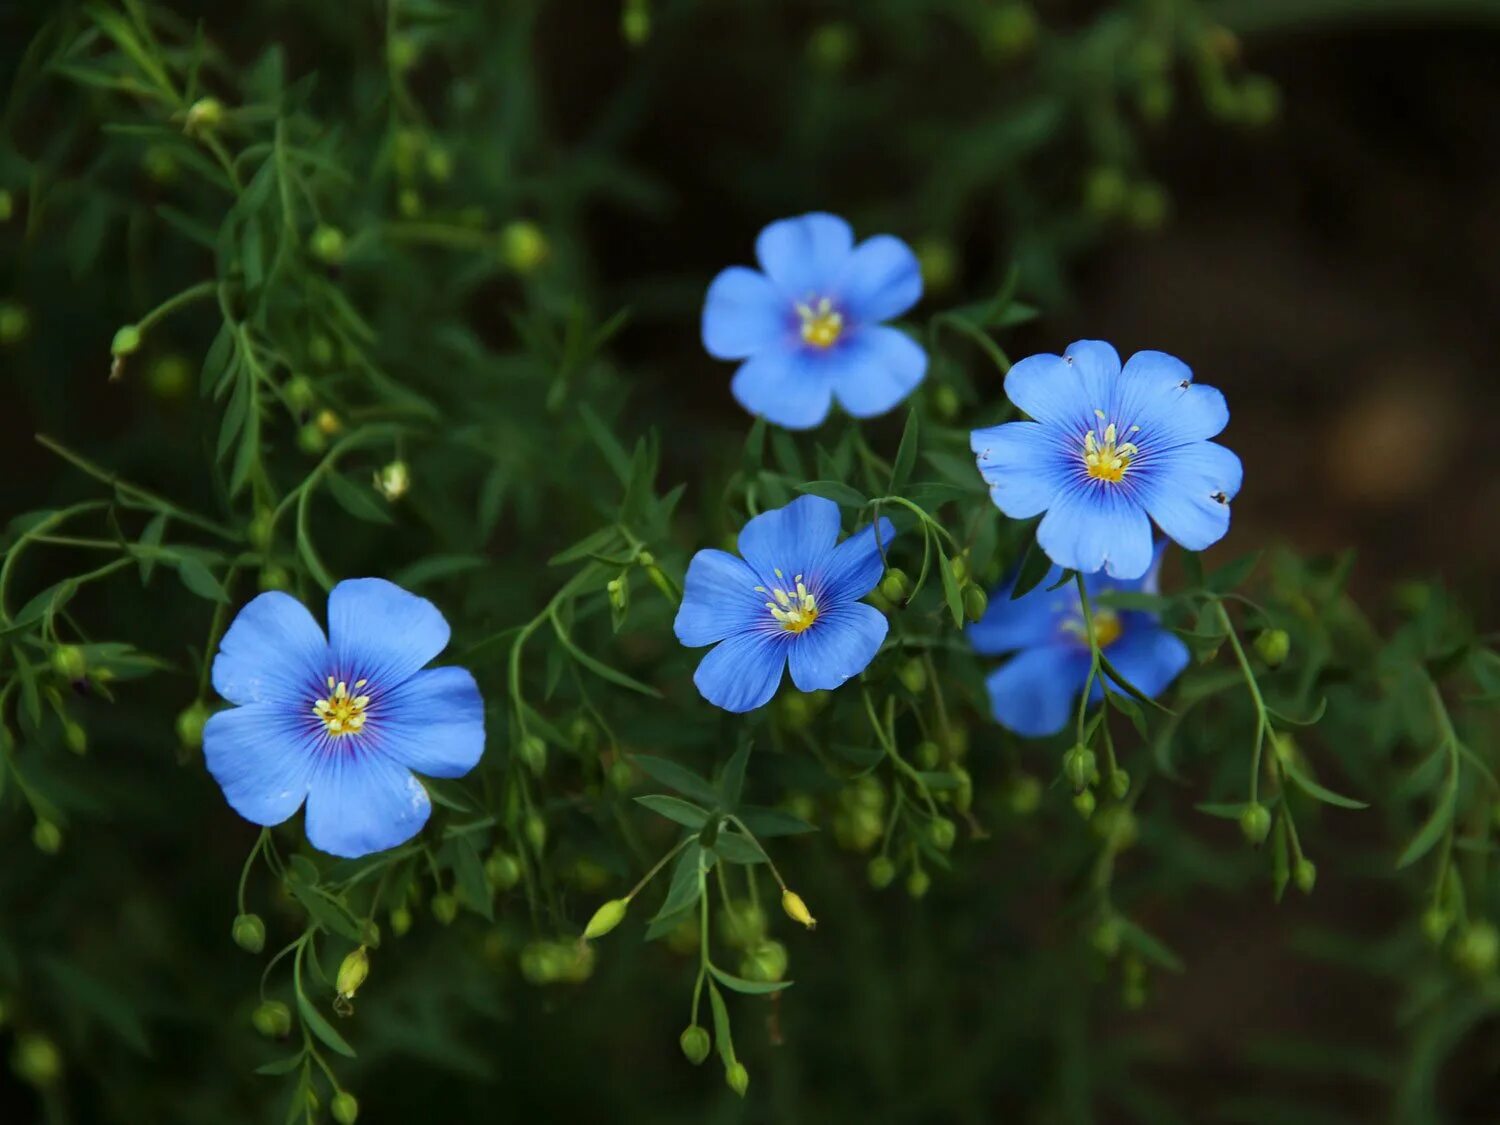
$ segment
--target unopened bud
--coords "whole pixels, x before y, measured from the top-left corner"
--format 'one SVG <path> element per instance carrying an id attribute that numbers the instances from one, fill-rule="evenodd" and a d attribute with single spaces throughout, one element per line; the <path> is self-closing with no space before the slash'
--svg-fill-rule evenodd
<path id="1" fill-rule="evenodd" d="M 405 461 L 396 460 L 387 464 L 377 471 L 374 476 L 374 487 L 387 501 L 393 503 L 400 500 L 408 492 L 410 485 L 410 471 Z"/>
<path id="2" fill-rule="evenodd" d="M 518 753 L 522 761 L 534 776 L 540 776 L 545 772 L 547 761 L 547 748 L 545 742 L 540 736 L 533 734 L 527 734 L 522 738 L 518 747 Z"/>
<path id="3" fill-rule="evenodd" d="M 337 973 L 335 986 L 337 994 L 345 1000 L 352 999 L 368 977 L 369 969 L 369 959 L 365 946 L 360 946 L 350 952 L 343 960 Z"/>
<path id="4" fill-rule="evenodd" d="M 797 894 L 789 889 L 782 889 L 781 904 L 788 917 L 810 930 L 815 928 L 816 920 L 810 913 L 802 898 Z"/>
<path id="5" fill-rule="evenodd" d="M 258 579 L 258 585 L 262 591 L 283 591 L 289 589 L 291 584 L 291 576 L 285 568 L 276 564 L 271 564 L 261 568 Z"/>
<path id="6" fill-rule="evenodd" d="M 14 200 L 11 192 L 7 190 L 0 190 L 0 223 L 7 222 L 14 216 Z"/>
<path id="7" fill-rule="evenodd" d="M 1271 668 L 1276 668 L 1286 660 L 1290 651 L 1290 638 L 1287 632 L 1281 629 L 1267 629 L 1258 634 L 1254 641 L 1254 648 L 1263 661 Z"/>
<path id="8" fill-rule="evenodd" d="M 1117 768 L 1110 774 L 1109 783 L 1112 795 L 1118 800 L 1123 800 L 1129 792 L 1131 779 L 1127 771 Z"/>
<path id="9" fill-rule="evenodd" d="M 1487 921 L 1479 921 L 1468 925 L 1459 936 L 1453 951 L 1454 958 L 1461 968 L 1475 976 L 1487 976 L 1493 973 L 1500 958 L 1500 935 L 1493 924 Z"/>
<path id="10" fill-rule="evenodd" d="M 905 572 L 899 568 L 890 568 L 880 583 L 880 591 L 888 600 L 899 605 L 904 603 L 910 594 L 911 590 L 911 584 L 909 578 Z"/>
<path id="11" fill-rule="evenodd" d="M 344 233 L 336 227 L 326 224 L 320 224 L 313 232 L 309 243 L 311 251 L 316 258 L 329 265 L 336 265 L 343 261 L 346 250 L 346 241 Z"/>
<path id="12" fill-rule="evenodd" d="M 1086 820 L 1091 818 L 1096 808 L 1097 802 L 1092 790 L 1086 789 L 1074 795 L 1073 804 L 1080 816 Z"/>
<path id="13" fill-rule="evenodd" d="M 510 223 L 500 231 L 501 256 L 506 265 L 522 274 L 532 273 L 544 263 L 551 251 L 544 233 L 535 224 L 524 220 Z"/>
<path id="14" fill-rule="evenodd" d="M 342 421 L 334 411 L 329 409 L 324 409 L 318 413 L 314 421 L 319 431 L 326 436 L 333 436 L 341 431 L 343 427 Z"/>
<path id="15" fill-rule="evenodd" d="M 726 1068 L 726 1081 L 730 1088 L 739 1096 L 743 1098 L 746 1094 L 749 1083 L 748 1071 L 742 1063 L 735 1061 Z"/>
<path id="16" fill-rule="evenodd" d="M 786 948 L 782 943 L 772 940 L 766 940 L 760 942 L 747 952 L 741 963 L 741 975 L 748 979 L 763 982 L 774 982 L 782 980 L 785 975 L 788 964 L 788 956 Z"/>
<path id="17" fill-rule="evenodd" d="M 1317 871 L 1315 864 L 1311 861 L 1304 858 L 1298 861 L 1294 869 L 1293 878 L 1300 892 L 1306 895 L 1311 893 L 1315 886 Z"/>
<path id="18" fill-rule="evenodd" d="M 709 1055 L 711 1048 L 710 1034 L 702 1027 L 695 1024 L 683 1030 L 679 1039 L 680 1046 L 687 1059 L 694 1065 L 701 1065 Z"/>
<path id="19" fill-rule="evenodd" d="M 1064 756 L 1063 765 L 1065 775 L 1075 790 L 1080 791 L 1088 787 L 1092 781 L 1096 766 L 1096 757 L 1092 750 L 1082 745 L 1072 747 Z"/>
<path id="20" fill-rule="evenodd" d="M 872 887 L 883 890 L 893 882 L 896 872 L 895 864 L 889 857 L 881 855 L 871 859 L 867 868 L 867 878 Z"/>
<path id="21" fill-rule="evenodd" d="M 355 1097 L 346 1091 L 339 1091 L 330 1102 L 330 1113 L 334 1121 L 341 1125 L 353 1125 L 357 1119 L 359 1111 L 358 1103 Z"/>
<path id="22" fill-rule="evenodd" d="M 651 15 L 649 7 L 649 0 L 626 0 L 621 17 L 621 33 L 624 40 L 630 47 L 639 47 L 649 39 L 651 28 Z"/>
<path id="23" fill-rule="evenodd" d="M 289 1033 L 291 1026 L 291 1014 L 287 1005 L 280 1001 L 265 1001 L 255 1008 L 251 1017 L 252 1025 L 258 1033 L 268 1038 L 281 1038 Z"/>
<path id="24" fill-rule="evenodd" d="M 70 682 L 75 682 L 83 679 L 87 671 L 87 660 L 84 652 L 80 647 L 72 645 L 59 645 L 51 652 L 51 664 L 54 671 L 59 677 Z"/>
<path id="25" fill-rule="evenodd" d="M 390 911 L 389 920 L 392 933 L 399 938 L 409 931 L 413 922 L 413 918 L 410 909 L 403 904 L 394 908 Z"/>
<path id="26" fill-rule="evenodd" d="M 86 753 L 88 743 L 87 732 L 81 725 L 69 719 L 64 719 L 63 725 L 64 742 L 68 749 L 76 755 L 82 755 Z"/>
<path id="27" fill-rule="evenodd" d="M 236 915 L 232 927 L 232 938 L 235 944 L 249 953 L 256 954 L 261 953 L 265 943 L 265 927 L 261 917 L 252 913 Z"/>
<path id="28" fill-rule="evenodd" d="M 962 592 L 963 607 L 965 615 L 970 622 L 978 622 L 983 618 L 988 606 L 988 598 L 984 590 L 977 585 L 969 584 Z"/>
<path id="29" fill-rule="evenodd" d="M 186 116 L 186 129 L 190 132 L 212 131 L 222 122 L 224 114 L 223 104 L 213 97 L 206 97 L 198 100 L 190 107 Z"/>
<path id="30" fill-rule="evenodd" d="M 925 740 L 917 745 L 914 753 L 919 766 L 925 770 L 935 770 L 941 761 L 941 749 L 937 743 L 931 740 Z"/>
<path id="31" fill-rule="evenodd" d="M 431 910 L 435 919 L 441 924 L 445 926 L 449 925 L 456 919 L 458 911 L 458 901 L 456 896 L 448 892 L 439 892 L 432 897 L 431 904 Z"/>
<path id="32" fill-rule="evenodd" d="M 948 563 L 951 574 L 957 584 L 961 587 L 969 580 L 969 569 L 966 554 L 961 554 L 952 558 Z"/>
<path id="33" fill-rule="evenodd" d="M 49 820 L 39 819 L 33 829 L 32 838 L 34 845 L 38 850 L 47 855 L 56 855 L 60 850 L 63 843 L 63 835 L 59 826 Z"/>
<path id="34" fill-rule="evenodd" d="M 1434 945 L 1441 945 L 1448 933 L 1453 923 L 1453 917 L 1451 913 L 1439 907 L 1430 907 L 1423 915 L 1421 924 L 1425 936 Z"/>
<path id="35" fill-rule="evenodd" d="M 607 934 L 619 925 L 625 916 L 629 903 L 629 898 L 618 898 L 606 902 L 597 909 L 585 928 L 584 935 L 586 940 L 594 940 Z"/>
<path id="36" fill-rule="evenodd" d="M 1241 813 L 1239 823 L 1245 838 L 1254 846 L 1260 846 L 1269 835 L 1272 823 L 1271 813 L 1263 806 L 1257 803 L 1248 805 Z"/>
<path id="37" fill-rule="evenodd" d="M 929 826 L 929 838 L 933 845 L 941 851 L 949 851 L 953 846 L 956 839 L 956 827 L 953 821 L 944 817 L 936 817 Z"/>
<path id="38" fill-rule="evenodd" d="M 629 581 L 624 575 L 611 579 L 606 584 L 606 589 L 611 606 L 615 609 L 622 612 L 628 608 L 629 602 Z"/>
<path id="39" fill-rule="evenodd" d="M 926 689 L 928 681 L 926 669 L 922 661 L 914 658 L 903 663 L 898 671 L 898 677 L 903 686 L 913 694 L 920 694 Z"/>
<path id="40" fill-rule="evenodd" d="M 1007 790 L 1010 800 L 1010 811 L 1019 816 L 1031 816 L 1042 804 L 1042 782 L 1028 773 L 1018 775 Z"/>
<path id="41" fill-rule="evenodd" d="M 520 880 L 522 873 L 520 864 L 516 857 L 506 852 L 497 850 L 488 857 L 485 863 L 485 873 L 491 884 L 499 891 L 507 891 L 514 887 Z"/>
<path id="42" fill-rule="evenodd" d="M 545 822 L 539 814 L 533 813 L 526 817 L 523 828 L 524 835 L 535 853 L 539 854 L 544 850 L 547 840 L 547 827 Z"/>
<path id="43" fill-rule="evenodd" d="M 299 448 L 308 455 L 319 455 L 327 448 L 327 436 L 315 422 L 309 422 L 298 429 L 297 439 Z"/>
<path id="44" fill-rule="evenodd" d="M 930 888 L 931 880 L 926 871 L 920 868 L 915 868 L 908 876 L 906 882 L 906 889 L 909 896 L 915 900 L 924 897 Z"/>
<path id="45" fill-rule="evenodd" d="M 11 302 L 0 302 L 0 344 L 12 345 L 24 340 L 29 333 L 31 319 L 29 311 L 24 307 Z"/>
<path id="46" fill-rule="evenodd" d="M 300 416 L 305 414 L 316 404 L 316 391 L 312 380 L 305 375 L 298 374 L 291 377 L 285 384 L 284 392 L 289 405 Z M 325 364 L 332 360 L 332 344 L 324 337 L 313 337 L 309 348 L 314 360 L 318 359 L 320 351 L 326 351 L 326 357 L 319 361 Z"/>
<path id="47" fill-rule="evenodd" d="M 12 1058 L 14 1070 L 23 1081 L 38 1087 L 49 1086 L 60 1077 L 62 1069 L 62 1057 L 52 1040 L 38 1033 L 24 1033 L 18 1036 Z"/>

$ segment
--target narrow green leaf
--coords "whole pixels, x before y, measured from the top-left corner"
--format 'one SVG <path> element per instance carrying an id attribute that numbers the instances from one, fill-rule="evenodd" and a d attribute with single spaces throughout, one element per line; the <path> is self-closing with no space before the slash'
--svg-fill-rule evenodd
<path id="1" fill-rule="evenodd" d="M 698 901 L 700 890 L 700 865 L 703 860 L 703 853 L 699 844 L 694 840 L 685 847 L 674 868 L 669 887 L 661 907 L 653 918 L 654 922 L 678 913 Z"/>
<path id="2" fill-rule="evenodd" d="M 493 890 L 484 872 L 483 864 L 477 852 L 471 835 L 462 835 L 453 839 L 454 869 L 457 886 L 466 905 L 487 920 L 494 921 Z"/>
<path id="3" fill-rule="evenodd" d="M 725 767 L 720 780 L 720 789 L 723 795 L 723 809 L 733 810 L 739 802 L 742 793 L 746 769 L 753 744 L 747 738 L 734 753 Z"/>
<path id="4" fill-rule="evenodd" d="M 891 494 L 899 494 L 909 478 L 917 457 L 919 442 L 919 416 L 915 407 L 910 407 L 908 412 L 903 434 L 893 463 L 890 487 Z"/>
<path id="5" fill-rule="evenodd" d="M 843 507 L 862 508 L 867 502 L 866 498 L 857 490 L 842 482 L 830 480 L 823 480 L 805 483 L 795 486 L 797 491 L 822 497 L 833 501 Z"/>
<path id="6" fill-rule="evenodd" d="M 1281 762 L 1283 768 L 1299 788 L 1318 801 L 1346 809 L 1364 809 L 1369 807 L 1367 803 L 1344 796 L 1318 783 L 1293 760 L 1288 759 Z"/>
<path id="7" fill-rule="evenodd" d="M 367 522 L 386 524 L 394 523 L 391 514 L 377 498 L 374 487 L 357 485 L 339 472 L 327 472 L 323 478 L 328 492 L 341 508 L 351 516 Z"/>
<path id="8" fill-rule="evenodd" d="M 690 770 L 672 761 L 644 754 L 635 754 L 630 757 L 630 762 L 656 780 L 705 807 L 716 808 L 720 795 L 709 782 Z"/>
<path id="9" fill-rule="evenodd" d="M 208 600 L 224 603 L 229 601 L 228 595 L 210 570 L 197 557 L 190 555 L 182 555 L 176 562 L 179 577 L 189 591 Z"/>
<path id="10" fill-rule="evenodd" d="M 746 995 L 762 995 L 778 992 L 792 985 L 794 981 L 757 982 L 735 976 L 726 972 L 709 962 L 709 971 L 719 983 L 732 990 Z"/>
<path id="11" fill-rule="evenodd" d="M 1450 782 L 1444 789 L 1429 818 L 1397 859 L 1395 866 L 1399 869 L 1411 865 L 1428 853 L 1439 841 L 1453 821 L 1456 799 L 1456 785 Z"/>
<path id="12" fill-rule="evenodd" d="M 655 699 L 662 699 L 662 693 L 657 689 L 641 682 L 597 659 L 576 645 L 554 616 L 555 632 L 561 645 L 574 660 L 600 677 L 617 685 Z"/>
<path id="13" fill-rule="evenodd" d="M 708 812 L 691 803 L 668 795 L 644 795 L 634 798 L 636 802 L 670 820 L 693 829 L 701 829 L 708 819 Z"/>
<path id="14" fill-rule="evenodd" d="M 309 1030 L 328 1047 L 340 1054 L 351 1058 L 356 1057 L 356 1052 L 348 1043 L 317 1010 L 304 994 L 299 991 L 297 997 L 299 1011 Z"/>
<path id="15" fill-rule="evenodd" d="M 956 627 L 962 628 L 964 621 L 964 612 L 961 592 L 952 570 L 951 560 L 940 553 L 940 569 L 942 584 L 946 601 Z"/>
<path id="16" fill-rule="evenodd" d="M 774 837 L 800 834 L 818 831 L 817 827 L 786 811 L 776 808 L 752 806 L 742 806 L 734 813 L 756 837 Z"/>

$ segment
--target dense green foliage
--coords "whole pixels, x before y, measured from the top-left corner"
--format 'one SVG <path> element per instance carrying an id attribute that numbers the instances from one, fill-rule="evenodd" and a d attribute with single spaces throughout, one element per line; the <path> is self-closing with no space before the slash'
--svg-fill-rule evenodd
<path id="1" fill-rule="evenodd" d="M 1172 554 L 1164 594 L 1120 598 L 1164 613 L 1198 659 L 1159 706 L 1121 691 L 1061 739 L 1026 743 L 995 726 L 961 624 L 1005 573 L 1042 577 L 1032 526 L 1001 518 L 975 472 L 967 434 L 1012 412 L 999 389 L 1012 333 L 1065 293 L 1068 265 L 1104 238 L 1168 221 L 1167 197 L 1145 169 L 1139 139 L 1185 98 L 1209 108 L 1230 138 L 1278 113 L 1277 89 L 1239 64 L 1231 8 L 1158 0 L 1051 20 L 1023 4 L 893 0 L 815 12 L 763 2 L 250 3 L 236 15 L 170 0 L 66 7 L 22 37 L 0 157 L 1 357 L 40 447 L 12 450 L 0 594 L 0 1031 L 16 1086 L 0 1091 L 6 1121 L 270 1121 L 362 1119 L 681 1120 L 1258 1121 L 1457 1120 L 1484 1072 L 1500 1001 L 1494 844 L 1500 655 L 1436 585 L 1404 586 L 1391 613 L 1366 613 L 1345 592 L 1353 558 L 1304 558 L 1274 545 L 1240 558 Z M 231 614 L 260 589 L 288 589 L 316 608 L 338 578 L 380 574 L 435 600 L 455 627 L 446 660 L 472 668 L 487 697 L 489 751 L 469 778 L 428 785 L 438 809 L 423 835 L 390 853 L 339 863 L 306 847 L 299 819 L 262 833 L 227 808 L 199 753 L 213 651 Z M 703 289 L 768 220 L 819 206 L 904 237 L 921 251 L 929 295 L 910 322 L 933 356 L 929 379 L 896 415 L 795 435 L 743 417 L 696 338 Z M 883 513 L 901 528 L 877 602 L 891 615 L 891 640 L 861 680 L 735 718 L 701 701 L 671 626 L 688 557 L 804 491 L 838 501 L 850 528 Z M 1380 1033 L 1346 1041 L 1238 1031 L 1236 963 L 1297 952 L 1269 1003 L 1365 995 Z M 1204 1076 L 1181 1006 L 1195 992 L 1198 1022 L 1230 1025 L 1241 1057 Z M 1380 909 L 1307 915 L 1319 898 L 1370 894 Z M 801 895 L 816 931 L 781 911 L 784 886 Z M 1191 982 L 1163 1012 L 1158 983 L 1181 973 Z"/>

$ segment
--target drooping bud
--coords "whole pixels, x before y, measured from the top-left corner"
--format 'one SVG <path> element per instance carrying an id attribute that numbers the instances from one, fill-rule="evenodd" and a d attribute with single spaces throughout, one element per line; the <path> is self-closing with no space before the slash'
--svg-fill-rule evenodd
<path id="1" fill-rule="evenodd" d="M 63 835 L 59 826 L 49 820 L 39 819 L 33 829 L 32 838 L 34 844 L 38 850 L 47 855 L 56 855 L 60 850 L 63 843 Z"/>
<path id="2" fill-rule="evenodd" d="M 1239 818 L 1240 827 L 1246 839 L 1254 846 L 1262 845 L 1268 836 L 1272 825 L 1271 813 L 1262 805 L 1255 803 L 1246 806 Z"/>
<path id="3" fill-rule="evenodd" d="M 84 652 L 80 647 L 72 645 L 59 645 L 51 652 L 51 664 L 54 671 L 59 677 L 70 682 L 76 682 L 83 679 L 87 672 L 87 660 Z"/>
<path id="4" fill-rule="evenodd" d="M 312 380 L 307 375 L 297 374 L 287 380 L 284 389 L 287 402 L 299 416 L 305 415 L 316 403 L 316 390 Z M 332 343 L 325 337 L 315 335 L 309 346 L 310 353 L 315 361 L 326 364 L 332 361 Z"/>
<path id="5" fill-rule="evenodd" d="M 921 660 L 914 658 L 903 663 L 898 670 L 898 678 L 904 687 L 913 694 L 921 694 L 927 688 L 928 680 L 925 666 Z"/>
<path id="6" fill-rule="evenodd" d="M 518 883 L 522 874 L 520 864 L 516 857 L 504 851 L 496 850 L 485 861 L 485 873 L 491 884 L 499 891 L 508 891 Z"/>
<path id="7" fill-rule="evenodd" d="M 867 878 L 873 888 L 882 889 L 887 887 L 893 882 L 896 872 L 895 864 L 889 857 L 882 855 L 871 859 L 867 867 Z"/>
<path id="8" fill-rule="evenodd" d="M 405 904 L 395 907 L 390 911 L 389 920 L 392 933 L 399 938 L 408 932 L 413 922 L 413 918 L 410 910 Z"/>
<path id="9" fill-rule="evenodd" d="M 1300 892 L 1306 895 L 1311 893 L 1315 885 L 1317 874 L 1316 866 L 1313 862 L 1304 858 L 1298 861 L 1294 868 L 1293 879 Z"/>
<path id="10" fill-rule="evenodd" d="M 259 954 L 265 946 L 265 927 L 261 918 L 252 912 L 236 916 L 232 926 L 232 939 L 237 946 L 252 954 Z"/>
<path id="11" fill-rule="evenodd" d="M 651 15 L 648 0 L 625 0 L 621 16 L 621 34 L 626 44 L 632 47 L 639 47 L 649 39 L 651 28 Z"/>
<path id="12" fill-rule="evenodd" d="M 953 556 L 949 563 L 949 569 L 956 583 L 961 587 L 969 581 L 969 571 L 967 553 Z"/>
<path id="13" fill-rule="evenodd" d="M 1434 945 L 1441 945 L 1445 939 L 1452 925 L 1454 919 L 1450 912 L 1435 906 L 1428 909 L 1423 915 L 1421 924 L 1425 936 Z"/>
<path id="14" fill-rule="evenodd" d="M 309 455 L 319 455 L 327 448 L 327 437 L 315 422 L 309 422 L 299 428 L 297 438 L 299 449 Z"/>
<path id="15" fill-rule="evenodd" d="M 63 725 L 64 742 L 68 749 L 76 755 L 83 755 L 87 752 L 88 740 L 86 730 L 79 724 L 69 719 L 64 719 Z"/>
<path id="16" fill-rule="evenodd" d="M 342 430 L 343 424 L 337 413 L 330 409 L 324 409 L 318 413 L 314 420 L 318 430 L 326 436 L 334 436 Z"/>
<path id="17" fill-rule="evenodd" d="M 1268 629 L 1259 633 L 1254 640 L 1254 649 L 1268 667 L 1275 668 L 1281 665 L 1287 658 L 1290 652 L 1290 638 L 1287 632 L 1281 629 Z"/>
<path id="18" fill-rule="evenodd" d="M 706 1029 L 694 1023 L 682 1032 L 679 1041 L 681 1049 L 688 1060 L 694 1065 L 701 1065 L 709 1055 L 711 1048 L 711 1039 Z"/>
<path id="19" fill-rule="evenodd" d="M 523 275 L 532 273 L 544 263 L 550 253 L 548 241 L 539 227 L 528 221 L 523 220 L 510 223 L 500 231 L 501 258 L 506 265 Z"/>
<path id="20" fill-rule="evenodd" d="M 441 924 L 445 926 L 449 925 L 456 919 L 458 911 L 458 901 L 456 896 L 449 892 L 439 892 L 432 897 L 431 908 L 434 918 Z"/>
<path id="21" fill-rule="evenodd" d="M 369 969 L 369 959 L 365 946 L 359 946 L 346 955 L 341 964 L 337 973 L 335 986 L 338 996 L 346 1001 L 352 999 L 368 977 Z"/>
<path id="22" fill-rule="evenodd" d="M 893 567 L 887 571 L 880 584 L 880 592 L 889 600 L 898 605 L 903 605 L 911 592 L 911 585 L 909 577 L 902 569 Z"/>
<path id="23" fill-rule="evenodd" d="M 518 746 L 518 754 L 522 761 L 533 775 L 540 777 L 545 771 L 547 763 L 547 749 L 545 741 L 539 736 L 534 734 L 527 734 L 521 740 Z"/>
<path id="24" fill-rule="evenodd" d="M 0 302 L 0 344 L 13 345 L 25 339 L 29 332 L 31 324 L 30 312 L 24 307 L 11 302 Z"/>
<path id="25" fill-rule="evenodd" d="M 1096 757 L 1092 750 L 1079 744 L 1065 753 L 1063 760 L 1063 767 L 1065 775 L 1076 791 L 1084 790 L 1091 783 L 1096 766 Z"/>
<path id="26" fill-rule="evenodd" d="M 283 1001 L 264 1001 L 253 1010 L 251 1018 L 252 1025 L 258 1033 L 268 1038 L 281 1038 L 289 1033 L 291 1026 L 291 1014 L 289 1008 Z"/>
<path id="27" fill-rule="evenodd" d="M 527 816 L 523 826 L 524 835 L 535 853 L 539 854 L 544 850 L 547 840 L 547 828 L 544 820 L 538 813 L 533 813 Z"/>
<path id="28" fill-rule="evenodd" d="M 1011 811 L 1020 816 L 1026 816 L 1036 811 L 1040 804 L 1043 788 L 1041 781 L 1030 774 L 1022 774 L 1015 777 L 1008 788 L 1008 798 Z"/>
<path id="29" fill-rule="evenodd" d="M 374 475 L 374 487 L 388 502 L 395 503 L 404 497 L 410 486 L 410 471 L 405 461 L 395 460 L 381 467 Z"/>
<path id="30" fill-rule="evenodd" d="M 1086 789 L 1074 795 L 1073 802 L 1076 811 L 1086 820 L 1092 817 L 1097 803 L 1093 790 Z"/>
<path id="31" fill-rule="evenodd" d="M 309 244 L 311 251 L 316 258 L 329 265 L 337 265 L 343 261 L 346 250 L 346 241 L 344 233 L 338 228 L 328 224 L 320 224 L 313 232 Z"/>
<path id="32" fill-rule="evenodd" d="M 747 952 L 741 963 L 741 975 L 751 980 L 766 982 L 780 981 L 785 975 L 788 963 L 788 956 L 786 948 L 782 943 L 772 940 L 767 940 L 759 943 Z"/>
<path id="33" fill-rule="evenodd" d="M 743 1098 L 746 1094 L 749 1083 L 748 1071 L 743 1064 L 736 1060 L 726 1068 L 726 1080 L 731 1089 L 739 1096 Z"/>
<path id="34" fill-rule="evenodd" d="M 203 727 L 207 724 L 209 712 L 207 704 L 200 700 L 195 703 L 190 703 L 177 713 L 177 741 L 181 743 L 184 750 L 196 750 L 203 746 Z"/>
<path id="35" fill-rule="evenodd" d="M 623 613 L 629 607 L 629 582 L 625 575 L 611 579 L 605 584 L 610 603 L 613 609 Z"/>
<path id="36" fill-rule="evenodd" d="M 359 1111 L 358 1103 L 355 1097 L 346 1091 L 339 1091 L 330 1102 L 330 1113 L 334 1121 L 341 1125 L 354 1125 L 357 1119 Z"/>
<path id="37" fill-rule="evenodd" d="M 767 925 L 764 913 L 759 907 L 747 901 L 739 901 L 727 905 L 721 913 L 719 921 L 721 935 L 726 944 L 739 949 L 748 950 L 764 939 Z"/>
<path id="38" fill-rule="evenodd" d="M 978 622 L 983 618 L 988 606 L 988 597 L 982 588 L 974 583 L 964 587 L 962 594 L 963 607 L 965 615 L 970 622 Z"/>
<path id="39" fill-rule="evenodd" d="M 915 868 L 908 876 L 906 883 L 906 889 L 909 896 L 914 899 L 919 899 L 925 896 L 930 887 L 931 881 L 930 877 L 923 868 Z"/>
<path id="40" fill-rule="evenodd" d="M 788 917 L 810 930 L 816 928 L 816 920 L 810 913 L 802 898 L 797 894 L 789 889 L 784 888 L 781 897 L 781 904 Z"/>
<path id="41" fill-rule="evenodd" d="M 1459 935 L 1453 950 L 1454 959 L 1461 968 L 1475 976 L 1487 976 L 1493 973 L 1500 959 L 1500 934 L 1490 922 L 1482 920 L 1468 925 Z"/>
<path id="42" fill-rule="evenodd" d="M 929 839 L 936 848 L 941 851 L 947 851 L 951 849 L 956 839 L 956 827 L 953 821 L 944 817 L 937 817 L 929 824 Z"/>
<path id="43" fill-rule="evenodd" d="M 951 772 L 958 783 L 957 787 L 953 792 L 954 805 L 960 813 L 966 813 L 971 809 L 973 798 L 973 783 L 972 778 L 968 771 L 962 767 L 954 767 Z"/>
<path id="44" fill-rule="evenodd" d="M 617 898 L 606 902 L 597 909 L 585 928 L 584 935 L 585 940 L 594 940 L 607 934 L 619 925 L 625 916 L 630 900 L 626 898 Z"/>

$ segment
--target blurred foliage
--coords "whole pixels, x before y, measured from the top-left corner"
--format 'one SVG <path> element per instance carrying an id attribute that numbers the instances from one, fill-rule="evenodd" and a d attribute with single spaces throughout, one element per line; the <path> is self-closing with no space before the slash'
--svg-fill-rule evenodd
<path id="1" fill-rule="evenodd" d="M 506 1114 L 540 1120 L 1462 1121 L 1491 1096 L 1500 1000 L 1493 845 L 1499 656 L 1443 590 L 1413 583 L 1373 620 L 1344 593 L 1352 558 L 1303 559 L 1281 549 L 1210 566 L 1180 554 L 1163 597 L 1132 596 L 1180 629 L 1200 659 L 1159 708 L 1114 691 L 1077 739 L 1025 744 L 988 721 L 983 672 L 958 633 L 972 588 L 1039 573 L 1031 532 L 992 509 L 968 455 L 968 429 L 1002 419 L 1007 333 L 1065 294 L 1068 264 L 1102 239 L 1168 222 L 1171 202 L 1145 165 L 1142 140 L 1187 101 L 1234 133 L 1273 121 L 1281 94 L 1242 65 L 1235 29 L 1360 16 L 1358 5 L 1026 4 L 1009 0 L 870 0 L 869 4 L 439 2 L 193 4 L 131 0 L 65 7 L 16 32 L 0 170 L 1 340 L 13 411 L 0 601 L 0 1031 L 10 1061 L 5 1120 L 260 1121 Z M 300 821 L 259 833 L 226 808 L 199 755 L 211 656 L 231 612 L 260 589 L 289 589 L 314 607 L 337 578 L 378 573 L 435 599 L 455 627 L 448 660 L 473 668 L 488 698 L 489 752 L 469 779 L 432 783 L 434 821 L 409 846 L 336 863 L 302 843 Z M 910 239 L 924 261 L 930 377 L 898 417 L 793 436 L 725 411 L 727 374 L 697 351 L 696 312 L 711 274 L 747 254 L 760 224 L 819 205 Z M 670 625 L 687 558 L 802 491 L 829 496 L 858 523 L 883 512 L 903 530 L 890 559 L 909 577 L 881 587 L 893 639 L 860 682 L 735 719 L 701 702 Z M 1304 1005 L 1349 1007 L 1337 1034 L 1298 1035 Z M 1445 13 L 1492 20 L 1495 4 L 1444 6 Z"/>

